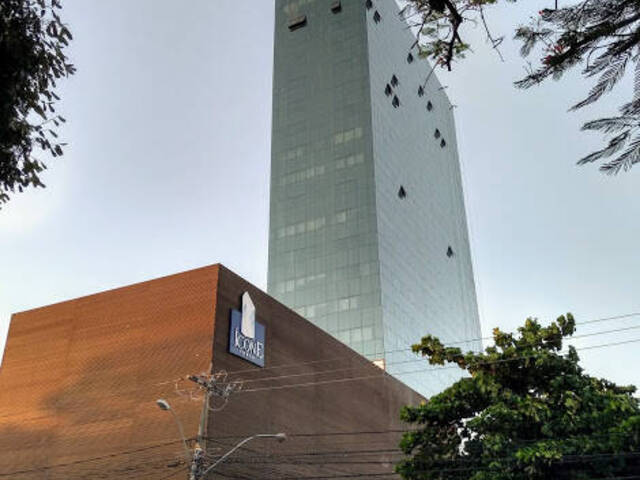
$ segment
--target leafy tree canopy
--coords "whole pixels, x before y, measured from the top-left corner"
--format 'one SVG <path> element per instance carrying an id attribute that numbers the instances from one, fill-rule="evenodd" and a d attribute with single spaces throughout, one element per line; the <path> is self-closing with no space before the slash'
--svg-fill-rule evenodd
<path id="1" fill-rule="evenodd" d="M 396 466 L 404 479 L 445 479 L 486 480 L 585 479 L 620 478 L 640 474 L 640 409 L 638 399 L 634 398 L 635 387 L 620 387 L 608 381 L 587 376 L 578 364 L 578 355 L 573 347 L 562 353 L 563 338 L 573 334 L 576 323 L 569 313 L 547 327 L 542 327 L 535 319 L 528 319 L 515 336 L 495 329 L 493 333 L 495 345 L 487 348 L 484 353 L 462 353 L 459 348 L 444 347 L 436 337 L 428 336 L 412 348 L 435 365 L 454 363 L 470 374 L 422 405 L 403 408 L 402 419 L 416 428 L 403 436 L 401 448 L 409 457 Z"/>
<path id="2" fill-rule="evenodd" d="M 583 130 L 595 130 L 604 133 L 608 141 L 605 147 L 579 159 L 578 164 L 602 161 L 600 170 L 609 174 L 616 174 L 622 169 L 627 170 L 640 161 L 640 51 L 640 0 L 584 0 L 564 2 L 570 4 L 559 8 L 555 7 L 542 10 L 527 25 L 516 27 L 515 38 L 522 42 L 521 55 L 528 56 L 535 52 L 540 59 L 524 78 L 516 82 L 517 87 L 528 88 L 549 78 L 560 79 L 567 70 L 580 64 L 584 78 L 595 79 L 593 87 L 585 98 L 570 108 L 575 110 L 594 103 L 613 88 L 624 75 L 631 64 L 635 64 L 635 93 L 620 107 L 617 115 L 589 122 L 583 126 Z M 460 28 L 466 21 L 482 25 L 493 47 L 497 49 L 504 38 L 492 36 L 485 17 L 485 8 L 497 4 L 499 0 L 408 0 L 403 13 L 418 29 L 417 46 L 422 56 L 433 58 L 436 64 L 451 70 L 454 61 L 463 57 L 471 46 L 463 40 Z"/>
<path id="3" fill-rule="evenodd" d="M 46 166 L 41 157 L 49 154 L 55 157 L 62 156 L 64 143 L 59 143 L 56 128 L 66 120 L 55 112 L 54 104 L 59 98 L 55 91 L 57 80 L 75 73 L 75 67 L 67 61 L 64 51 L 72 37 L 71 33 L 59 16 L 60 0 L 0 0 L 0 205 L 8 201 L 10 193 L 30 186 L 44 187 L 39 175 Z"/>

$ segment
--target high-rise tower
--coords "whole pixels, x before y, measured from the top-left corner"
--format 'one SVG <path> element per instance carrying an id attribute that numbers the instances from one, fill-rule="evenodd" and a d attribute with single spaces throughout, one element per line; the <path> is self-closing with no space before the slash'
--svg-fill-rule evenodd
<path id="1" fill-rule="evenodd" d="M 448 343 L 481 337 L 477 308 L 452 107 L 436 77 L 411 48 L 415 41 L 394 0 L 276 0 L 269 262 L 268 292 L 376 363 L 422 394 L 431 395 L 458 378 L 455 370 L 433 371 L 409 352 L 407 347 L 429 333 Z M 480 342 L 472 342 L 463 347 L 476 349 Z"/>

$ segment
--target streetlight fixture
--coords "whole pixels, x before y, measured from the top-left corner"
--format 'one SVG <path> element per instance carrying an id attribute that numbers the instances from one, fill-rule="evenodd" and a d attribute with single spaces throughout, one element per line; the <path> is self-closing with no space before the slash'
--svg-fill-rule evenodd
<path id="1" fill-rule="evenodd" d="M 257 438 L 272 438 L 276 440 L 280 443 L 284 442 L 287 438 L 286 433 L 266 434 L 257 434 L 246 438 L 240 442 L 216 461 L 200 474 L 197 472 L 198 468 L 196 458 L 201 451 L 199 446 L 196 442 L 196 451 L 193 455 L 189 449 L 184 434 L 184 430 L 182 424 L 167 400 L 163 399 L 157 399 L 156 404 L 160 409 L 171 413 L 178 427 L 185 451 L 185 457 L 187 461 L 187 465 L 191 465 L 190 472 L 190 479 L 200 479 L 205 477 L 210 471 L 229 457 L 234 452 L 245 444 Z"/>
<path id="2" fill-rule="evenodd" d="M 167 400 L 163 399 L 159 399 L 155 401 L 157 405 L 161 410 L 170 412 L 172 415 L 178 427 L 185 453 L 185 457 L 188 465 L 190 464 L 192 460 L 190 451 L 187 444 L 184 434 L 184 430 L 182 424 Z"/>
<path id="3" fill-rule="evenodd" d="M 201 478 L 203 478 L 214 468 L 225 460 L 234 452 L 245 444 L 254 439 L 259 438 L 274 438 L 280 443 L 284 442 L 287 438 L 286 433 L 277 433 L 275 434 L 257 434 L 244 439 L 235 446 L 221 457 L 214 463 L 210 466 L 201 474 Z"/>

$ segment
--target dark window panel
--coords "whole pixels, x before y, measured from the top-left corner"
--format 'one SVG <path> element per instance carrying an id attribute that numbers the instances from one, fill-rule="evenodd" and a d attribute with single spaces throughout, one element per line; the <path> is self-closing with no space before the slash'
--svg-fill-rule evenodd
<path id="1" fill-rule="evenodd" d="M 307 20 L 306 15 L 300 15 L 290 20 L 288 26 L 289 30 L 292 31 L 296 30 L 303 27 L 307 25 Z"/>

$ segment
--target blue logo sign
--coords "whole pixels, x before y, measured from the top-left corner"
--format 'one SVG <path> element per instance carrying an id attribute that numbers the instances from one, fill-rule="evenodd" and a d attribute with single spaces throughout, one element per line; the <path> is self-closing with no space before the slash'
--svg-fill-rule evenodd
<path id="1" fill-rule="evenodd" d="M 242 297 L 242 311 L 232 309 L 230 323 L 229 352 L 259 366 L 264 368 L 265 356 L 265 326 L 255 321 L 255 307 L 248 293 L 249 292 L 245 292 Z"/>

